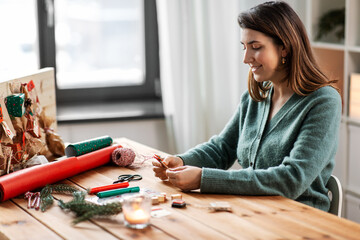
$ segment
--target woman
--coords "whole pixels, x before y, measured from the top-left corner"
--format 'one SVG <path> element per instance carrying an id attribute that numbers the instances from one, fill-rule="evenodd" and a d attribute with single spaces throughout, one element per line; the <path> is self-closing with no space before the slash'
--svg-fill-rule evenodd
<path id="1" fill-rule="evenodd" d="M 162 168 L 158 162 L 153 162 L 155 175 L 163 180 L 167 179 L 174 185 L 185 191 L 199 189 L 203 193 L 214 193 L 248 195 L 281 195 L 323 210 L 328 211 L 330 204 L 327 194 L 326 184 L 333 170 L 338 141 L 338 135 L 341 113 L 341 98 L 333 84 L 321 71 L 315 61 L 305 29 L 299 17 L 286 2 L 268 2 L 259 5 L 241 14 L 238 19 L 242 31 L 241 42 L 244 48 L 243 62 L 249 65 L 248 91 L 243 94 L 236 112 L 220 134 L 211 138 L 208 142 L 199 145 L 183 154 L 168 157 L 164 160 L 170 169 Z M 242 168 L 239 170 L 228 170 L 237 159 Z"/>

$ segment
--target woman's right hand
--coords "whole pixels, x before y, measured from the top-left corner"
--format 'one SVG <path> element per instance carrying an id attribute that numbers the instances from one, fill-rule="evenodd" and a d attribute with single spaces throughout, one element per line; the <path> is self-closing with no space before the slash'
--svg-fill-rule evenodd
<path id="1" fill-rule="evenodd" d="M 166 173 L 166 168 L 163 167 L 157 160 L 153 160 L 152 163 L 154 167 L 153 166 L 153 170 L 154 172 L 156 177 L 158 177 L 162 180 L 167 180 L 168 178 L 167 174 Z M 162 161 L 170 168 L 174 168 L 179 167 L 184 165 L 183 161 L 180 157 L 172 156 L 168 156 Z"/>

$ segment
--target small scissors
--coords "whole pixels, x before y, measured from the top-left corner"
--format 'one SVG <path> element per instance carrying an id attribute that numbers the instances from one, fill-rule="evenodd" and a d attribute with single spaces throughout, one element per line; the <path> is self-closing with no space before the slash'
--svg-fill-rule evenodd
<path id="1" fill-rule="evenodd" d="M 118 180 L 114 181 L 113 184 L 121 182 L 122 182 L 128 181 L 126 182 L 134 181 L 138 181 L 142 179 L 142 176 L 138 174 L 133 174 L 135 175 L 129 174 L 123 174 L 118 177 Z"/>

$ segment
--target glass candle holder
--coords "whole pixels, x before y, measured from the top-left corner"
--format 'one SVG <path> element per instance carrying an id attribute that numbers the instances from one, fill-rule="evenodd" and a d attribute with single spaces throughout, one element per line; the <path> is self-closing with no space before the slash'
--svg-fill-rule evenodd
<path id="1" fill-rule="evenodd" d="M 151 199 L 147 196 L 143 194 L 131 194 L 127 196 L 124 196 L 123 206 L 122 206 L 124 217 L 124 223 L 126 227 L 137 229 L 141 229 L 145 228 L 149 225 L 150 221 L 151 214 Z"/>

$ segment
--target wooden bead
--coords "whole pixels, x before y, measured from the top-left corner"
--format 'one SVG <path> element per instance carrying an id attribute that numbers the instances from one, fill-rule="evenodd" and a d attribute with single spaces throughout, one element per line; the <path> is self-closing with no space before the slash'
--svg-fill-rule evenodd
<path id="1" fill-rule="evenodd" d="M 158 196 L 157 197 L 159 202 L 162 203 L 166 201 L 166 199 L 164 195 L 160 195 Z"/>
<path id="2" fill-rule="evenodd" d="M 171 200 L 178 199 L 182 199 L 182 195 L 180 194 L 172 194 L 171 196 Z"/>
<path id="3" fill-rule="evenodd" d="M 159 200 L 157 196 L 155 196 L 151 198 L 152 204 L 153 205 L 159 204 Z"/>

